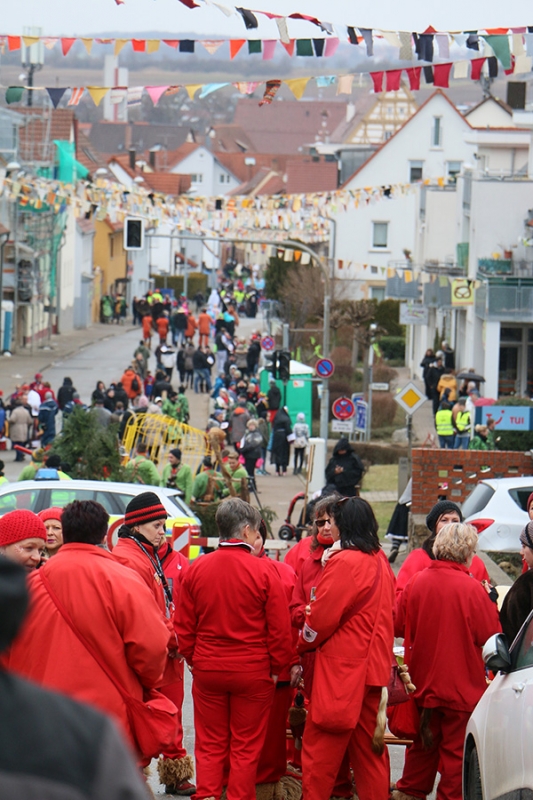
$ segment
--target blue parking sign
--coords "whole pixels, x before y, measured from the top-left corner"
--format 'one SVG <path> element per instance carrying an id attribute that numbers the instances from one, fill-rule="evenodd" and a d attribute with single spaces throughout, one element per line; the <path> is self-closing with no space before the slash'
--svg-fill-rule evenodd
<path id="1" fill-rule="evenodd" d="M 358 400 L 356 404 L 356 422 L 355 427 L 356 431 L 366 432 L 367 420 L 367 403 L 362 400 Z"/>

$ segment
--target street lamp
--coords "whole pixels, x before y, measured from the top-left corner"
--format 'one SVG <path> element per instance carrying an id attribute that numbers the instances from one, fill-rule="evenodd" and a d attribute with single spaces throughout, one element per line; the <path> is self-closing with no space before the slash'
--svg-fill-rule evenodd
<path id="1" fill-rule="evenodd" d="M 33 106 L 33 77 L 35 72 L 41 70 L 44 64 L 44 45 L 40 39 L 43 31 L 41 27 L 23 27 L 23 37 L 39 37 L 39 41 L 31 45 L 27 46 L 22 41 L 21 52 L 21 59 L 22 67 L 27 71 L 27 85 L 28 89 L 27 106 L 29 107 Z"/>

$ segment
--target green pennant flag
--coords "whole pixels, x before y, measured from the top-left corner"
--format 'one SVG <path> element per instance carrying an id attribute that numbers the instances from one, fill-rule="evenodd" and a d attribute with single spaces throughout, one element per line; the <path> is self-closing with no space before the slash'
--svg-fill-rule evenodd
<path id="1" fill-rule="evenodd" d="M 249 54 L 260 53 L 262 52 L 262 44 L 261 40 L 249 40 L 248 43 L 248 50 Z"/>
<path id="2" fill-rule="evenodd" d="M 495 55 L 502 65 L 503 69 L 506 70 L 510 69 L 511 65 L 511 54 L 510 50 L 509 39 L 507 35 L 487 35 L 483 37 L 493 50 Z"/>
<path id="3" fill-rule="evenodd" d="M 19 86 L 11 86 L 7 88 L 5 96 L 6 102 L 8 104 L 20 102 L 25 87 Z"/>
<path id="4" fill-rule="evenodd" d="M 296 42 L 296 52 L 297 56 L 314 56 L 314 52 L 312 42 L 310 39 L 298 39 Z"/>

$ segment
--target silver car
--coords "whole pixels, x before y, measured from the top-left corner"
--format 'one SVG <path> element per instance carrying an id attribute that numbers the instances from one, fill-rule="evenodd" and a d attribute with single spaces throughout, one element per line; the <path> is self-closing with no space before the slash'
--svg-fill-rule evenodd
<path id="1" fill-rule="evenodd" d="M 491 637 L 484 647 L 483 653 L 486 666 L 493 671 L 500 670 L 478 703 L 468 723 L 465 741 L 463 773 L 464 800 L 528 800 L 533 797 L 533 759 L 530 754 L 533 738 L 533 611 L 522 627 L 509 651 L 505 637 L 501 633 Z"/>
<path id="2" fill-rule="evenodd" d="M 526 510 L 528 497 L 533 491 L 533 476 L 525 477 L 493 479 L 487 479 L 480 481 L 463 503 L 462 510 L 465 520 L 476 528 L 479 534 L 478 547 L 484 551 L 520 552 L 519 534 L 530 519 Z"/>

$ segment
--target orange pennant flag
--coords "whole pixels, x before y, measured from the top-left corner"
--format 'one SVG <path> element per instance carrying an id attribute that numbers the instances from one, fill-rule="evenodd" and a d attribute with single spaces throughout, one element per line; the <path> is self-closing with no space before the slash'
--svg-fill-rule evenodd
<path id="1" fill-rule="evenodd" d="M 82 38 L 81 40 L 83 43 L 85 47 L 88 54 L 90 54 L 92 49 L 92 47 L 94 40 L 91 38 Z"/>
<path id="2" fill-rule="evenodd" d="M 244 45 L 246 40 L 242 39 L 233 39 L 229 41 L 230 47 L 230 59 L 233 59 Z"/>
<path id="3" fill-rule="evenodd" d="M 119 55 L 121 51 L 128 41 L 128 39 L 120 39 L 120 38 L 115 40 L 114 49 L 114 54 L 115 56 Z"/>
<path id="4" fill-rule="evenodd" d="M 8 50 L 13 51 L 17 50 L 21 48 L 21 36 L 7 36 L 8 46 Z"/>
<path id="5" fill-rule="evenodd" d="M 72 47 L 76 40 L 76 38 L 61 38 L 61 47 L 63 55 L 66 56 Z"/>

